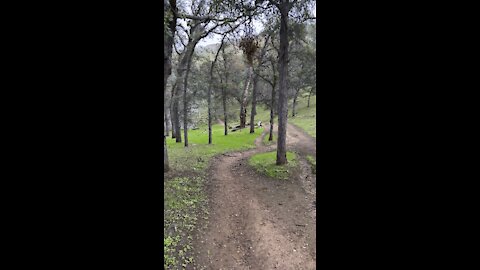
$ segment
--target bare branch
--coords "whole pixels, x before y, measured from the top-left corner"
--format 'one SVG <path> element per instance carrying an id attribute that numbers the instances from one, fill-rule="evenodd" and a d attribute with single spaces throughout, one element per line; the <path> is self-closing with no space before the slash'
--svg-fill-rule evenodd
<path id="1" fill-rule="evenodd" d="M 175 41 L 173 44 L 175 46 L 173 46 L 175 50 L 178 55 L 181 55 L 181 51 L 180 53 L 177 48 Z"/>
<path id="2" fill-rule="evenodd" d="M 265 77 L 261 74 L 255 70 L 254 69 L 254 73 L 262 79 L 268 83 L 273 87 L 274 87 L 274 86 L 273 82 Z"/>
<path id="3" fill-rule="evenodd" d="M 179 35 L 177 35 L 178 39 L 180 42 L 184 47 L 185 49 L 186 45 L 181 36 Z"/>

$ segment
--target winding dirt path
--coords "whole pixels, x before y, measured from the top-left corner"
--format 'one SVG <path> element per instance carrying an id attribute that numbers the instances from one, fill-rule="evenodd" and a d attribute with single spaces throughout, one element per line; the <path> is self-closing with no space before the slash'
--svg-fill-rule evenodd
<path id="1" fill-rule="evenodd" d="M 311 173 L 311 168 L 304 158 L 305 155 L 315 155 L 315 140 L 297 128 L 289 124 L 287 131 L 287 144 L 289 149 L 296 151 L 300 159 L 299 169 L 294 173 L 295 177 L 285 181 L 272 179 L 257 173 L 248 166 L 248 158 L 257 153 L 275 150 L 276 145 L 264 146 L 262 140 L 267 131 L 257 138 L 256 142 L 257 147 L 248 151 L 225 154 L 215 157 L 208 171 L 207 191 L 210 199 L 209 204 L 210 211 L 208 224 L 205 231 L 199 234 L 194 244 L 196 252 L 196 269 L 315 269 L 316 259 L 315 243 L 316 239 L 316 209 L 315 205 L 316 183 L 316 175 Z"/>

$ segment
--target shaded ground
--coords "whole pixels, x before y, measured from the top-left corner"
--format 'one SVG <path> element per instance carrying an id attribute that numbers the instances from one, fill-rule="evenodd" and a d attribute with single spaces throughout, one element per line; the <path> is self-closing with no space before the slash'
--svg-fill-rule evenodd
<path id="1" fill-rule="evenodd" d="M 262 145 L 262 135 L 256 139 L 257 148 L 246 151 L 220 155 L 214 158 L 208 170 L 207 182 L 209 217 L 205 230 L 198 234 L 194 244 L 196 263 L 195 269 L 315 269 L 316 259 L 315 243 L 316 239 L 316 210 L 315 206 L 316 178 L 305 159 L 306 154 L 315 156 L 316 147 L 314 139 L 295 127 L 288 125 L 287 143 L 289 149 L 298 152 L 300 166 L 290 180 L 275 180 L 259 174 L 248 165 L 248 158 L 257 153 L 275 150 L 276 145 L 266 146 Z M 269 132 L 267 128 L 263 135 Z"/>

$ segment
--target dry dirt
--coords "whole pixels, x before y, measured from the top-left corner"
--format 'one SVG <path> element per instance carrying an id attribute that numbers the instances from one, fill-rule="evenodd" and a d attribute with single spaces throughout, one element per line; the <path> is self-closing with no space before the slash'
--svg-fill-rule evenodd
<path id="1" fill-rule="evenodd" d="M 218 156 L 213 160 L 208 170 L 207 192 L 209 199 L 209 220 L 204 231 L 199 232 L 194 244 L 195 256 L 195 269 L 315 269 L 316 261 L 316 209 L 315 205 L 316 183 L 316 175 L 312 173 L 309 165 L 304 158 L 306 154 L 315 155 L 316 149 L 315 140 L 297 128 L 289 124 L 287 131 L 287 143 L 289 150 L 296 151 L 300 159 L 300 167 L 290 180 L 271 179 L 254 171 L 248 164 L 248 158 L 257 153 L 275 150 L 276 145 L 264 146 L 262 140 L 268 129 L 256 140 L 257 147 L 248 151 L 231 153 Z"/>

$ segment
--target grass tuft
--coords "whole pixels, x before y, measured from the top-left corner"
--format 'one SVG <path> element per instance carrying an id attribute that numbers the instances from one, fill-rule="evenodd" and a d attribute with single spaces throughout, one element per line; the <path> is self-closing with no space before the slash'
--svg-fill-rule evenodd
<path id="1" fill-rule="evenodd" d="M 285 180 L 289 178 L 291 174 L 293 168 L 297 166 L 296 154 L 292 152 L 287 152 L 287 157 L 288 163 L 285 165 L 276 165 L 276 150 L 271 152 L 261 153 L 252 156 L 249 160 L 249 164 L 255 168 L 258 171 L 268 176 L 273 178 Z"/>
<path id="2" fill-rule="evenodd" d="M 276 143 L 277 141 L 277 134 L 274 133 L 273 136 L 272 141 L 267 140 L 269 139 L 269 133 L 268 131 L 264 137 L 263 141 L 264 145 L 271 145 Z"/>

